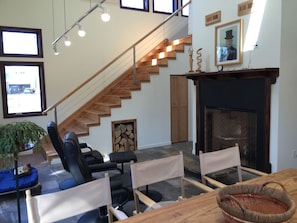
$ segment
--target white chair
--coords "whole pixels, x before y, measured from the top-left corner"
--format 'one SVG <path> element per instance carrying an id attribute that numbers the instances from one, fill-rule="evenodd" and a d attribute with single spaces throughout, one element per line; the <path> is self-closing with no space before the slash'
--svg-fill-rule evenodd
<path id="1" fill-rule="evenodd" d="M 184 185 L 184 181 L 188 182 L 204 191 L 212 191 L 214 190 L 195 180 L 189 179 L 184 176 L 184 170 L 183 153 L 181 152 L 177 155 L 171 156 L 164 158 L 157 159 L 141 162 L 135 163 L 131 163 L 131 169 L 132 185 L 135 204 L 136 214 L 141 213 L 140 206 L 140 201 L 146 205 L 150 209 L 156 209 L 161 207 L 161 205 L 154 201 L 139 190 L 140 187 L 143 187 L 151 184 L 176 178 L 180 178 L 181 186 L 181 197 L 176 199 L 181 199 L 185 197 Z"/>
<path id="2" fill-rule="evenodd" d="M 238 182 L 242 182 L 242 170 L 244 170 L 259 176 L 267 175 L 268 174 L 254 169 L 241 166 L 241 164 L 240 153 L 238 144 L 235 145 L 235 146 L 211 152 L 203 153 L 200 151 L 199 157 L 200 163 L 200 170 L 202 182 L 204 184 L 206 184 L 206 181 L 211 184 L 217 187 L 221 188 L 227 186 L 227 185 L 220 182 L 206 175 L 213 173 L 230 168 L 235 167 L 237 168 L 238 178 Z"/>
<path id="3" fill-rule="evenodd" d="M 102 178 L 65 190 L 52 193 L 35 196 L 31 196 L 30 190 L 26 190 L 26 201 L 28 217 L 28 223 L 49 223 L 54 222 L 90 211 L 97 208 L 99 213 L 99 207 L 107 206 L 108 216 L 108 221 L 113 223 L 113 216 L 120 220 L 128 217 L 122 212 L 113 208 L 111 204 L 112 204 L 110 187 L 110 183 L 108 174 L 106 173 L 104 178 Z"/>

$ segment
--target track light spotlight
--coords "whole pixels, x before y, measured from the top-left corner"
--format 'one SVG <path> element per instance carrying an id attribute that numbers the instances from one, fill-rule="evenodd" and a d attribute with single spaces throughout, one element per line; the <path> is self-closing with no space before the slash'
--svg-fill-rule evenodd
<path id="1" fill-rule="evenodd" d="M 71 45 L 71 41 L 69 40 L 67 36 L 64 36 L 65 40 L 64 42 L 65 46 L 70 46 Z"/>
<path id="2" fill-rule="evenodd" d="M 85 30 L 84 30 L 80 24 L 78 22 L 78 34 L 80 37 L 84 37 L 86 34 Z"/>
<path id="3" fill-rule="evenodd" d="M 53 46 L 54 54 L 55 55 L 59 55 L 59 53 L 57 49 L 57 46 L 55 45 Z"/>
<path id="4" fill-rule="evenodd" d="M 108 12 L 107 13 L 107 8 L 103 8 L 104 11 L 103 12 L 101 15 L 101 20 L 104 22 L 108 22 L 110 20 L 110 16 Z"/>

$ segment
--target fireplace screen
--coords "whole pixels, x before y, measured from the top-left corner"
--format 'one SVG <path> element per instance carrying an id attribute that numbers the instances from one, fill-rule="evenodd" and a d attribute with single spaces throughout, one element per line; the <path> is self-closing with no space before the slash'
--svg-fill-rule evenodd
<path id="1" fill-rule="evenodd" d="M 256 112 L 248 111 L 236 110 L 224 109 L 210 108 L 206 108 L 205 111 L 205 152 L 213 151 L 233 146 L 237 143 L 239 144 L 242 165 L 252 167 L 256 167 L 256 159 L 257 143 L 256 139 L 257 135 L 257 117 Z"/>

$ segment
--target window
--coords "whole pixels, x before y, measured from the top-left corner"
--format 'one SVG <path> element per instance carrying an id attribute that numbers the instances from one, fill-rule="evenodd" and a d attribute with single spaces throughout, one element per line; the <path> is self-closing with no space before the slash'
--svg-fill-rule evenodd
<path id="1" fill-rule="evenodd" d="M 41 30 L 39 29 L 17 28 L 15 27 L 6 27 L 0 26 L 0 56 L 13 57 L 43 57 L 42 43 Z"/>
<path id="2" fill-rule="evenodd" d="M 169 14 L 173 14 L 172 13 L 177 10 L 177 0 L 153 0 L 153 12 Z"/>
<path id="3" fill-rule="evenodd" d="M 132 9 L 145 11 L 149 11 L 149 4 L 148 0 L 120 0 L 120 6 L 121 8 Z"/>
<path id="4" fill-rule="evenodd" d="M 182 9 L 182 16 L 189 16 L 189 5 L 188 5 Z M 190 0 L 181 0 L 181 2 L 182 6 L 186 5 Z"/>
<path id="5" fill-rule="evenodd" d="M 12 61 L 7 62 L 3 61 L 0 61 L 0 69 L 3 109 L 4 118 L 18 117 L 40 115 L 42 114 L 46 107 L 45 87 L 44 76 L 44 67 L 42 62 L 38 62 Z M 41 29 L 10 27 L 0 26 L 0 57 L 18 57 L 29 58 L 34 57 L 39 58 L 43 58 L 42 40 Z"/>
<path id="6" fill-rule="evenodd" d="M 38 115 L 41 115 L 43 110 L 45 110 L 46 106 L 45 88 L 44 81 L 44 68 L 42 62 L 6 62 L 0 61 L 0 69 L 2 88 L 3 108 L 4 118 L 18 117 Z"/>

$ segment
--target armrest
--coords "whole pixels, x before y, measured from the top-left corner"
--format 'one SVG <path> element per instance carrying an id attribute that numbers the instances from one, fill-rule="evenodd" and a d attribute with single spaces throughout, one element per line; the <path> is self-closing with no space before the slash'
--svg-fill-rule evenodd
<path id="1" fill-rule="evenodd" d="M 194 180 L 184 177 L 183 180 L 184 178 L 184 182 L 185 181 L 205 191 L 210 192 L 214 190 L 214 189 L 211 188 L 207 186 L 206 185 Z"/>
<path id="2" fill-rule="evenodd" d="M 134 190 L 134 192 L 138 197 L 141 202 L 143 202 L 146 206 L 151 208 L 152 209 L 156 209 L 161 207 L 161 205 L 160 205 L 144 194 L 138 190 Z"/>
<path id="3" fill-rule="evenodd" d="M 87 150 L 92 151 L 92 148 L 87 145 L 87 143 L 79 143 L 80 147 L 80 149 L 89 149 Z"/>
<path id="4" fill-rule="evenodd" d="M 114 208 L 111 206 L 109 206 L 110 213 L 118 220 L 123 220 L 128 218 L 128 217 L 124 212 Z"/>
<path id="5" fill-rule="evenodd" d="M 264 176 L 269 175 L 267 173 L 254 169 L 246 167 L 240 166 L 241 169 L 249 172 L 260 176 Z"/>
<path id="6" fill-rule="evenodd" d="M 91 172 L 99 172 L 111 170 L 116 170 L 120 171 L 117 167 L 117 163 L 113 162 L 106 162 L 104 163 L 94 164 L 87 166 L 90 168 Z"/>
<path id="7" fill-rule="evenodd" d="M 213 179 L 209 177 L 205 176 L 203 177 L 211 184 L 219 188 L 222 188 L 227 186 L 227 185 Z"/>

